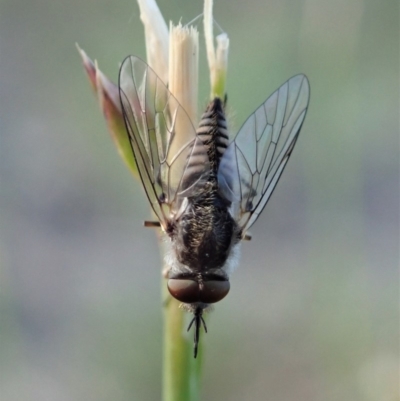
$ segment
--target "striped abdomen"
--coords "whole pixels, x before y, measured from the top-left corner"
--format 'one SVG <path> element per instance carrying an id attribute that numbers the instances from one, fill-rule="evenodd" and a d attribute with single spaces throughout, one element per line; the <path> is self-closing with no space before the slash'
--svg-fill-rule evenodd
<path id="1" fill-rule="evenodd" d="M 185 172 L 185 179 L 191 180 L 189 177 L 195 177 L 200 175 L 204 169 L 204 160 L 208 158 L 212 177 L 216 178 L 220 160 L 224 153 L 229 143 L 229 138 L 223 105 L 221 99 L 217 98 L 210 102 L 202 116 L 196 133 L 197 137 L 201 139 L 200 145 L 196 145 L 192 154 Z"/>

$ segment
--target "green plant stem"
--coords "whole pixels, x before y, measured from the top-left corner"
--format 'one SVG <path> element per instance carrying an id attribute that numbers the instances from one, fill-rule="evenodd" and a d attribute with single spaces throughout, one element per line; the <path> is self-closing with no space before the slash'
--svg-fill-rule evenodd
<path id="1" fill-rule="evenodd" d="M 199 399 L 202 353 L 201 345 L 196 360 L 193 356 L 193 341 L 191 336 L 186 333 L 187 317 L 187 312 L 178 307 L 180 303 L 169 295 L 166 286 L 165 280 L 163 280 L 163 290 L 162 292 L 164 301 L 164 353 L 163 376 L 163 401 L 198 401 Z"/>

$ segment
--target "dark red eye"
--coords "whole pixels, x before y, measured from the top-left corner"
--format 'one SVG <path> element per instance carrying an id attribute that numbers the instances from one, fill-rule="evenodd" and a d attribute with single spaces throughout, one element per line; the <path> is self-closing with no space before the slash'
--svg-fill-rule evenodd
<path id="1" fill-rule="evenodd" d="M 168 289 L 171 295 L 178 300 L 185 303 L 194 303 L 200 301 L 200 291 L 198 282 L 193 280 L 187 279 L 188 280 L 182 279 L 168 279 Z"/>
<path id="2" fill-rule="evenodd" d="M 230 289 L 230 285 L 229 281 L 219 281 L 214 280 L 208 281 L 203 282 L 203 287 L 200 293 L 200 301 L 208 304 L 210 303 L 214 303 L 218 302 L 224 298 L 228 293 Z"/>
<path id="3" fill-rule="evenodd" d="M 168 290 L 173 297 L 178 300 L 185 303 L 189 303 L 202 302 L 208 304 L 219 302 L 221 300 L 227 295 L 230 289 L 230 285 L 229 281 L 218 281 L 216 280 L 204 281 L 201 286 L 197 281 L 189 279 L 168 279 Z"/>

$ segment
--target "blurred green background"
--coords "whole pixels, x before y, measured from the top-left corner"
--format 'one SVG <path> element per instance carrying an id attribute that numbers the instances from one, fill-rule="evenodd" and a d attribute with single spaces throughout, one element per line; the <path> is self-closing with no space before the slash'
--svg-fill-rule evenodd
<path id="1" fill-rule="evenodd" d="M 209 332 L 204 339 L 205 354 L 202 400 L 398 401 L 399 329 L 398 299 L 399 227 L 399 1 L 349 0 L 250 0 L 239 2 L 216 0 L 214 15 L 231 39 L 228 79 L 228 91 L 233 133 L 260 103 L 289 77 L 303 71 L 311 81 L 311 105 L 296 149 L 275 194 L 252 231 L 253 241 L 243 244 L 241 264 L 231 279 L 231 295 L 217 306 L 208 321 Z M 116 152 L 84 72 L 74 42 L 78 42 L 108 76 L 116 82 L 119 63 L 129 53 L 145 58 L 144 35 L 136 2 L 125 0 L 0 0 L 0 175 L 1 179 L 0 296 L 0 392 L 2 401 L 160 400 L 161 382 L 162 334 L 159 258 L 155 232 L 141 227 L 150 212 L 141 185 L 133 179 Z M 162 0 L 158 2 L 166 20 L 188 22 L 202 12 L 202 1 Z M 209 89 L 203 41 L 201 49 L 200 107 L 205 106 Z"/>

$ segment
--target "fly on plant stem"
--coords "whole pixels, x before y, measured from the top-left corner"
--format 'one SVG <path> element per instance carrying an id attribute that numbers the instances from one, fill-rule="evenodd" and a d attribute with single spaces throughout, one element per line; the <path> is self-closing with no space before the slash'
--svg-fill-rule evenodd
<path id="1" fill-rule="evenodd" d="M 143 186 L 158 222 L 145 222 L 146 226 L 161 227 L 167 238 L 169 249 L 166 255 L 168 290 L 194 316 L 188 328 L 194 324 L 194 356 L 196 358 L 201 325 L 207 331 L 202 312 L 226 296 L 230 290 L 229 276 L 238 259 L 240 240 L 251 239 L 248 230 L 257 219 L 270 198 L 294 148 L 308 107 L 309 97 L 309 84 L 305 75 L 297 75 L 288 80 L 249 116 L 234 139 L 230 141 L 225 114 L 225 102 L 217 97 L 209 103 L 196 130 L 184 109 L 161 80 L 147 64 L 137 57 L 129 56 L 124 61 L 120 69 L 119 80 L 120 99 L 126 128 Z M 182 143 L 179 130 L 183 130 L 187 143 Z"/>

